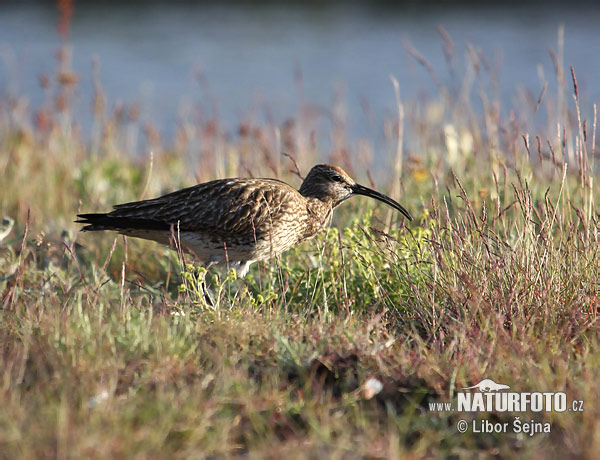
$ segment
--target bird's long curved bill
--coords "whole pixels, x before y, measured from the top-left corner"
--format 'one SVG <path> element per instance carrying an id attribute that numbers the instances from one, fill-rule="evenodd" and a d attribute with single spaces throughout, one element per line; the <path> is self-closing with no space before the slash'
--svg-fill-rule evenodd
<path id="1" fill-rule="evenodd" d="M 411 221 L 414 219 L 411 215 L 404 207 L 394 200 L 387 196 L 367 187 L 363 186 L 359 184 L 355 184 L 352 189 L 354 194 L 359 195 L 370 197 L 385 203 L 401 212 L 405 216 Z"/>

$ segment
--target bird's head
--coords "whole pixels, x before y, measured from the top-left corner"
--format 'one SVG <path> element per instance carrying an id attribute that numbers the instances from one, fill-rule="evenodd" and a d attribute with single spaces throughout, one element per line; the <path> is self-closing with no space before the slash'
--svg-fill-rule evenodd
<path id="1" fill-rule="evenodd" d="M 299 191 L 303 196 L 307 197 L 316 198 L 322 201 L 331 202 L 334 207 L 354 195 L 361 195 L 370 197 L 381 201 L 398 210 L 410 220 L 414 220 L 409 212 L 397 202 L 389 197 L 369 188 L 356 183 L 347 173 L 337 166 L 327 165 L 315 165 L 310 171 L 304 180 Z"/>

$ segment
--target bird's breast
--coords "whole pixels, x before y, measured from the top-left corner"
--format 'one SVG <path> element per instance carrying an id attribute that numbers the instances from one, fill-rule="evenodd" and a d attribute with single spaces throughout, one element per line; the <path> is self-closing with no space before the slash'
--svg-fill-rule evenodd
<path id="1" fill-rule="evenodd" d="M 322 230 L 326 223 L 330 220 L 333 208 L 329 203 L 316 199 L 311 199 L 307 201 L 306 212 L 306 220 L 304 224 L 303 235 L 302 240 L 311 238 L 317 234 L 321 230 Z"/>

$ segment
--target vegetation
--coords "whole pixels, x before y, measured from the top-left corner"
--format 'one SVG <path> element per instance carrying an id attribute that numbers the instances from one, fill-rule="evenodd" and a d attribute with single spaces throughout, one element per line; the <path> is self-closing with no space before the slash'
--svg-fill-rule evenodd
<path id="1" fill-rule="evenodd" d="M 318 146 L 311 131 L 320 123 L 303 112 L 283 125 L 252 120 L 242 123 L 237 133 L 226 133 L 217 119 L 181 122 L 172 141 L 163 141 L 156 128 L 137 119 L 135 107 L 117 106 L 111 111 L 97 81 L 91 136 L 83 134 L 72 108 L 78 77 L 69 72 L 65 48 L 57 75 L 41 79 L 50 101 L 36 113 L 28 112 L 24 96 L 0 101 L 0 215 L 14 219 L 14 227 L 0 243 L 0 458 L 111 458 L 290 457 L 377 458 L 457 456 L 593 457 L 600 448 L 600 389 L 600 349 L 597 318 L 600 289 L 600 227 L 596 203 L 599 197 L 596 106 L 580 100 L 575 73 L 567 80 L 557 52 L 557 88 L 544 86 L 539 96 L 523 96 L 509 112 L 493 96 L 493 76 L 486 70 L 484 58 L 472 48 L 455 86 L 441 86 L 438 99 L 398 101 L 398 117 L 391 117 L 384 128 L 393 156 L 381 155 L 373 164 L 369 140 L 347 139 L 342 123 L 335 123 L 331 149 Z M 255 264 L 244 281 L 225 271 L 206 271 L 191 260 L 157 244 L 110 235 L 78 234 L 75 213 L 108 210 L 112 204 L 149 197 L 211 178 L 242 175 L 279 177 L 298 186 L 297 174 L 324 160 L 341 165 L 355 177 L 400 200 L 418 219 L 408 226 L 387 208 L 355 197 L 338 209 L 331 229 L 269 263 Z M 462 414 L 430 411 L 430 402 L 452 401 L 458 389 L 476 384 L 485 377 L 511 386 L 512 391 L 566 392 L 570 400 L 584 400 L 583 412 L 489 413 Z M 458 419 L 510 422 L 515 418 L 551 423 L 551 433 L 458 433 Z M 201 290 L 205 282 L 216 296 L 215 306 L 207 304 Z"/>

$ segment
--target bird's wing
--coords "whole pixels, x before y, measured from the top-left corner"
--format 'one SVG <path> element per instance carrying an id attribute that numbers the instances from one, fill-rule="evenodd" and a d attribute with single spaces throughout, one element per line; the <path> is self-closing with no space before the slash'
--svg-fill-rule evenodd
<path id="1" fill-rule="evenodd" d="M 224 179 L 200 184 L 153 199 L 116 205 L 113 211 L 107 214 L 107 218 L 125 219 L 143 226 L 169 225 L 179 226 L 179 231 L 191 231 L 230 236 L 259 236 L 270 229 L 297 206 L 299 194 L 296 190 L 283 182 L 271 179 Z"/>

